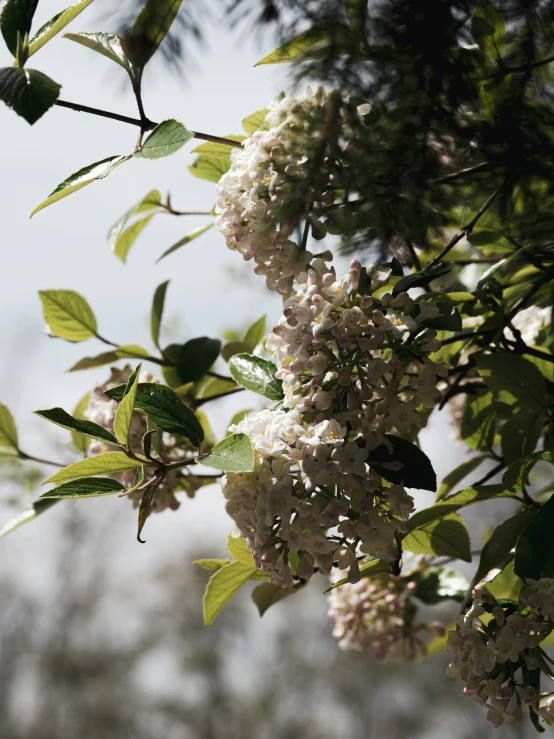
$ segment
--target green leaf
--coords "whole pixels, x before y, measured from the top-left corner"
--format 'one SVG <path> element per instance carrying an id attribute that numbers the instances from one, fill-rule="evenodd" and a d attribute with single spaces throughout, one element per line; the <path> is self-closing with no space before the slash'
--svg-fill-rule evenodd
<path id="1" fill-rule="evenodd" d="M 489 244 L 495 243 L 501 239 L 503 235 L 500 231 L 486 230 L 480 230 L 478 231 L 474 231 L 470 234 L 467 237 L 468 242 L 475 246 L 485 246 Z"/>
<path id="2" fill-rule="evenodd" d="M 38 0 L 5 0 L 0 17 L 0 28 L 2 35 L 9 50 L 15 58 L 17 52 L 17 44 L 18 34 L 23 38 L 30 33 L 31 26 Z"/>
<path id="3" fill-rule="evenodd" d="M 116 349 L 102 353 L 93 357 L 86 357 L 80 360 L 68 370 L 69 372 L 86 370 L 114 363 L 122 359 L 148 359 L 150 355 L 147 350 L 137 345 L 122 345 Z"/>
<path id="4" fill-rule="evenodd" d="M 501 440 L 502 454 L 506 462 L 510 464 L 525 456 L 532 454 L 536 450 L 546 419 L 544 412 L 536 410 L 518 411 L 503 425 L 501 432 Z"/>
<path id="5" fill-rule="evenodd" d="M 481 392 L 472 398 L 470 395 L 466 401 L 466 405 L 462 419 L 461 428 L 461 436 L 464 441 L 470 448 L 481 451 L 488 450 L 492 447 L 494 439 L 496 423 L 498 419 L 497 410 L 497 404 L 493 402 L 493 397 L 491 392 Z"/>
<path id="6" fill-rule="evenodd" d="M 446 302 L 436 302 L 435 305 L 440 311 L 437 317 L 423 321 L 422 325 L 428 328 L 432 328 L 437 330 L 460 331 L 462 330 L 462 319 L 460 314 L 456 307 L 452 303 Z"/>
<path id="7" fill-rule="evenodd" d="M 542 578 L 554 578 L 554 538 L 552 534 L 554 527 L 554 496 L 552 496 L 536 513 L 520 536 L 516 546 L 514 565 L 514 572 L 522 579 L 530 578 L 538 580 Z"/>
<path id="8" fill-rule="evenodd" d="M 410 531 L 425 525 L 432 521 L 439 520 L 450 513 L 455 512 L 461 508 L 470 505 L 476 504 L 490 499 L 501 498 L 513 498 L 515 494 L 505 489 L 504 485 L 500 484 L 483 485 L 466 488 L 445 498 L 440 502 L 417 512 L 409 519 L 408 524 Z"/>
<path id="9" fill-rule="evenodd" d="M 343 24 L 326 22 L 317 25 L 301 33 L 285 43 L 263 58 L 254 65 L 287 63 L 294 61 L 298 62 L 307 60 L 346 55 L 356 50 L 353 46 L 352 39 L 352 31 L 350 27 Z"/>
<path id="10" fill-rule="evenodd" d="M 244 130 L 249 136 L 257 130 L 269 130 L 269 125 L 265 119 L 266 115 L 270 112 L 270 108 L 264 108 L 253 113 L 242 120 L 242 125 Z"/>
<path id="11" fill-rule="evenodd" d="M 250 578 L 256 571 L 255 567 L 249 566 L 237 561 L 229 564 L 216 571 L 211 577 L 208 583 L 203 599 L 204 622 L 205 626 L 211 625 L 221 610 Z"/>
<path id="12" fill-rule="evenodd" d="M 93 50 L 117 63 L 130 73 L 133 65 L 123 50 L 121 37 L 115 35 L 102 32 L 82 33 L 68 33 L 64 34 L 64 38 L 73 41 Z"/>
<path id="13" fill-rule="evenodd" d="M 165 157 L 173 154 L 183 147 L 186 143 L 194 137 L 194 133 L 190 131 L 181 123 L 174 119 L 167 119 L 158 124 L 145 140 L 139 150 L 134 153 L 135 158 L 156 159 Z"/>
<path id="14" fill-rule="evenodd" d="M 143 68 L 156 51 L 168 32 L 179 10 L 182 0 L 147 0 L 139 14 L 131 31 L 130 44 L 130 55 L 136 67 Z"/>
<path id="15" fill-rule="evenodd" d="M 219 355 L 221 347 L 221 342 L 217 339 L 211 339 L 207 337 L 199 337 L 188 341 L 181 347 L 177 361 L 177 371 L 183 383 L 194 382 L 202 378 L 214 363 Z"/>
<path id="16" fill-rule="evenodd" d="M 27 509 L 18 514 L 8 521 L 0 530 L 0 539 L 19 527 L 35 518 L 50 508 L 58 502 L 58 500 L 39 500 L 36 501 Z"/>
<path id="17" fill-rule="evenodd" d="M 137 204 L 133 206 L 113 225 L 108 233 L 107 239 L 109 246 L 120 259 L 125 262 L 127 254 L 134 242 L 151 219 L 155 214 L 161 211 L 160 203 L 161 199 L 161 193 L 157 190 L 152 190 Z M 129 227 L 127 225 L 132 216 L 148 211 L 156 211 L 146 217 L 138 220 Z"/>
<path id="18" fill-rule="evenodd" d="M 17 449 L 18 445 L 18 439 L 17 428 L 13 417 L 7 406 L 0 403 L 0 446 Z"/>
<path id="19" fill-rule="evenodd" d="M 78 461 L 59 471 L 43 482 L 43 484 L 54 483 L 61 483 L 70 480 L 89 477 L 94 477 L 98 475 L 109 474 L 133 469 L 137 469 L 141 467 L 141 463 L 130 458 L 122 452 L 111 451 L 89 457 Z"/>
<path id="20" fill-rule="evenodd" d="M 90 444 L 90 438 L 85 436 L 71 429 L 72 443 L 76 450 L 82 454 L 85 455 Z M 90 397 L 90 393 L 86 393 L 79 401 L 75 407 L 72 414 L 74 418 L 81 420 L 86 420 L 85 413 L 88 408 Z"/>
<path id="21" fill-rule="evenodd" d="M 174 244 L 169 248 L 158 258 L 157 262 L 187 244 L 194 240 L 203 234 L 214 226 L 214 222 L 206 225 L 194 230 L 190 233 Z"/>
<path id="22" fill-rule="evenodd" d="M 90 421 L 74 418 L 61 408 L 54 408 L 50 409 L 35 411 L 35 414 L 59 426 L 88 436 L 95 439 L 118 446 L 118 442 L 115 436 L 102 427 Z"/>
<path id="23" fill-rule="evenodd" d="M 520 356 L 503 352 L 495 354 L 480 354 L 474 355 L 480 373 L 489 389 L 499 396 L 500 400 L 509 403 L 519 400 L 526 404 L 543 408 L 547 405 L 547 395 L 545 381 L 537 367 Z"/>
<path id="24" fill-rule="evenodd" d="M 253 352 L 259 344 L 263 342 L 266 336 L 266 317 L 265 315 L 250 325 L 246 331 L 243 340 L 244 344 L 248 347 L 248 352 Z"/>
<path id="25" fill-rule="evenodd" d="M 139 364 L 128 380 L 124 395 L 117 409 L 114 420 L 114 431 L 116 436 L 121 444 L 127 444 L 129 440 L 129 432 L 134 410 L 139 377 L 143 364 Z"/>
<path id="26" fill-rule="evenodd" d="M 453 270 L 456 265 L 452 262 L 442 262 L 428 269 L 407 275 L 397 282 L 391 293 L 396 296 L 400 293 L 416 287 L 423 287 L 429 284 L 434 280 L 447 274 Z"/>
<path id="27" fill-rule="evenodd" d="M 119 482 L 111 478 L 99 477 L 85 478 L 67 482 L 47 492 L 40 496 L 41 499 L 78 498 L 98 497 L 106 495 L 112 495 L 124 491 L 125 487 Z"/>
<path id="28" fill-rule="evenodd" d="M 49 77 L 38 71 L 30 69 L 22 69 L 18 67 L 0 68 L 0 99 L 31 125 L 41 118 L 44 113 L 52 107 L 58 98 L 61 86 Z"/>
<path id="29" fill-rule="evenodd" d="M 485 1 L 479 3 L 472 17 L 471 30 L 472 34 L 482 53 L 491 58 L 499 60 L 505 48 L 506 40 L 506 31 L 504 22 L 499 12 L 494 3 Z"/>
<path id="30" fill-rule="evenodd" d="M 207 377 L 206 379 L 196 391 L 196 399 L 202 399 L 213 398 L 213 397 L 230 393 L 236 390 L 238 386 L 233 380 L 229 380 L 213 377 Z"/>
<path id="31" fill-rule="evenodd" d="M 386 443 L 373 450 L 369 455 L 368 462 L 375 471 L 387 480 L 395 484 L 403 484 L 407 487 L 429 490 L 435 492 L 437 488 L 436 474 L 428 457 L 417 446 L 406 440 L 386 433 Z M 403 462 L 403 467 L 399 470 L 389 469 L 390 463 L 399 461 Z"/>
<path id="32" fill-rule="evenodd" d="M 243 471 L 252 471 L 254 468 L 254 454 L 249 437 L 243 434 L 233 434 L 228 436 L 218 443 L 212 449 L 206 456 L 199 458 L 199 464 L 224 471 L 240 472 Z"/>
<path id="33" fill-rule="evenodd" d="M 158 286 L 154 294 L 151 312 L 150 329 L 151 327 L 151 337 L 156 348 L 161 351 L 159 340 L 162 318 L 164 307 L 167 288 L 170 281 L 168 280 Z"/>
<path id="34" fill-rule="evenodd" d="M 29 56 L 33 55 L 72 21 L 94 1 L 92 0 L 81 0 L 74 5 L 58 13 L 40 28 L 30 41 L 29 46 Z"/>
<path id="35" fill-rule="evenodd" d="M 95 180 L 102 179 L 109 175 L 114 169 L 127 159 L 127 157 L 119 155 L 117 156 L 112 156 L 88 166 L 71 175 L 56 187 L 50 195 L 32 211 L 30 218 L 41 210 L 90 184 Z"/>
<path id="36" fill-rule="evenodd" d="M 248 353 L 252 352 L 250 348 L 244 341 L 231 341 L 224 345 L 221 352 L 223 359 L 228 362 L 231 358 L 237 354 Z"/>
<path id="37" fill-rule="evenodd" d="M 189 171 L 196 177 L 217 183 L 230 167 L 230 161 L 225 160 L 214 157 L 210 157 L 203 155 L 199 155 L 193 164 L 188 167 Z"/>
<path id="38" fill-rule="evenodd" d="M 439 502 L 448 495 L 448 493 L 470 474 L 481 465 L 484 460 L 487 459 L 487 455 L 483 454 L 474 456 L 465 461 L 449 473 L 443 480 L 437 492 L 435 502 Z"/>
<path id="39" fill-rule="evenodd" d="M 230 161 L 230 158 L 233 147 L 225 144 L 214 142 L 206 142 L 192 149 L 192 153 L 204 154 L 209 157 L 222 159 Z M 247 138 L 243 136 L 226 135 L 225 138 L 236 141 L 238 145 Z"/>
<path id="40" fill-rule="evenodd" d="M 158 426 L 169 433 L 182 435 L 189 439 L 194 446 L 198 447 L 204 438 L 204 434 L 201 424 L 192 410 L 184 404 L 174 390 L 167 386 L 156 383 L 138 383 L 135 401 L 135 407 L 143 412 Z M 104 392 L 109 397 L 121 402 L 125 387 L 121 385 Z"/>
<path id="41" fill-rule="evenodd" d="M 299 591 L 299 588 L 291 587 L 287 588 L 278 586 L 272 583 L 262 583 L 256 586 L 252 592 L 251 596 L 258 609 L 260 616 L 263 616 L 270 606 Z"/>
<path id="42" fill-rule="evenodd" d="M 228 559 L 200 559 L 198 560 L 194 560 L 192 563 L 209 571 L 215 572 L 232 562 Z"/>
<path id="43" fill-rule="evenodd" d="M 248 414 L 255 410 L 252 408 L 246 408 L 246 410 L 240 411 L 233 416 L 226 427 L 234 426 L 244 420 Z"/>
<path id="44" fill-rule="evenodd" d="M 541 461 L 554 463 L 554 456 L 551 452 L 545 451 L 543 452 L 537 452 L 528 456 L 521 458 L 510 464 L 503 475 L 502 482 L 509 490 L 516 492 L 522 492 L 529 483 L 529 474 L 536 463 Z"/>
<path id="45" fill-rule="evenodd" d="M 50 332 L 55 336 L 73 342 L 79 342 L 97 336 L 97 322 L 93 312 L 87 301 L 75 291 L 69 290 L 47 290 L 38 292 L 42 303 L 44 318 Z"/>
<path id="46" fill-rule="evenodd" d="M 535 514 L 535 509 L 523 508 L 499 524 L 483 547 L 480 558 L 478 567 L 468 589 L 466 600 L 470 597 L 474 587 L 493 571 L 502 571 L 512 558 L 512 551 L 516 544 L 518 539 Z"/>
<path id="47" fill-rule="evenodd" d="M 462 518 L 456 513 L 451 513 L 440 520 L 436 520 L 414 530 L 402 540 L 403 549 L 416 554 L 428 554 L 440 556 L 454 557 L 470 563 L 471 559 L 469 534 Z"/>
<path id="48" fill-rule="evenodd" d="M 280 400 L 283 398 L 282 381 L 275 378 L 276 366 L 269 360 L 251 354 L 242 353 L 233 355 L 229 361 L 229 370 L 231 375 L 239 384 L 245 388 L 272 400 Z"/>
<path id="49" fill-rule="evenodd" d="M 409 578 L 417 585 L 413 595 L 427 605 L 433 605 L 447 599 L 450 599 L 461 602 L 464 598 L 469 584 L 465 577 L 459 573 L 451 569 L 440 567 L 429 567 L 419 572 L 417 572 Z"/>
<path id="50" fill-rule="evenodd" d="M 151 510 L 153 501 L 158 487 L 162 480 L 158 477 L 153 477 L 147 486 L 144 490 L 140 503 L 138 517 L 138 524 L 137 539 L 141 544 L 146 542 L 141 538 L 141 534 L 147 519 L 149 517 Z"/>
<path id="51" fill-rule="evenodd" d="M 255 567 L 253 556 L 246 542 L 241 537 L 234 537 L 230 534 L 227 541 L 227 549 L 230 555 L 236 560 L 252 567 Z"/>

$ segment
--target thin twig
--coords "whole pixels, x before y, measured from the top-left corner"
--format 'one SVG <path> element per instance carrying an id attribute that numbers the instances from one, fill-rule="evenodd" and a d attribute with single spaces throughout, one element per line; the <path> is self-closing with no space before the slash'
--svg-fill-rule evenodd
<path id="1" fill-rule="evenodd" d="M 17 447 L 17 457 L 22 460 L 27 461 L 32 461 L 41 464 L 49 465 L 61 468 L 65 468 L 67 465 L 59 462 L 45 459 L 27 454 Z"/>
<path id="2" fill-rule="evenodd" d="M 472 487 L 483 485 L 498 474 L 499 472 L 507 466 L 503 459 L 500 463 L 493 468 L 481 478 L 479 480 L 472 484 L 471 488 Z"/>
<path id="3" fill-rule="evenodd" d="M 55 105 L 73 110 L 77 112 L 83 112 L 102 117 L 137 126 L 144 131 L 148 131 L 153 129 L 159 124 L 146 118 L 142 120 L 104 110 L 70 102 L 61 100 L 56 100 Z M 231 147 L 240 148 L 243 144 L 233 140 L 200 132 L 191 131 L 193 137 L 198 139 L 222 144 Z"/>
<path id="4" fill-rule="evenodd" d="M 422 271 L 422 266 L 419 257 L 416 252 L 413 243 L 411 239 L 407 238 L 406 237 L 405 242 L 407 247 L 410 253 L 412 264 L 417 271 Z"/>
<path id="5" fill-rule="evenodd" d="M 498 166 L 490 162 L 486 162 L 467 168 L 466 168 L 430 181 L 432 184 L 450 182 L 469 176 L 473 174 L 492 169 L 494 169 Z"/>
<path id="6" fill-rule="evenodd" d="M 479 220 L 489 208 L 507 184 L 505 180 L 488 198 L 474 216 L 460 231 L 456 233 L 441 252 L 425 266 L 425 269 L 429 269 L 439 263 L 454 246 L 465 237 L 471 234 L 475 226 Z"/>
<path id="7" fill-rule="evenodd" d="M 491 257 L 481 257 L 455 258 L 451 258 L 450 261 L 460 265 L 479 264 L 484 264 L 495 263 L 506 257 L 503 255 L 498 255 Z"/>

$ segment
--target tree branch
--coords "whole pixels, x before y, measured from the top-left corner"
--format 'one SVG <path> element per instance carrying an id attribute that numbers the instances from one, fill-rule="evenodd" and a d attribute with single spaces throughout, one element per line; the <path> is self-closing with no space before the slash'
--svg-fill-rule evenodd
<path id="1" fill-rule="evenodd" d="M 431 184 L 436 184 L 441 183 L 452 182 L 473 174 L 494 169 L 498 166 L 490 162 L 485 162 L 441 177 L 430 181 Z"/>
<path id="2" fill-rule="evenodd" d="M 77 112 L 82 112 L 102 117 L 137 126 L 144 132 L 154 129 L 159 124 L 146 118 L 143 120 L 122 115 L 108 111 L 83 105 L 61 100 L 56 100 L 55 105 L 73 110 Z M 199 132 L 192 132 L 194 138 L 221 144 L 232 147 L 239 148 L 243 145 L 234 140 Z"/>

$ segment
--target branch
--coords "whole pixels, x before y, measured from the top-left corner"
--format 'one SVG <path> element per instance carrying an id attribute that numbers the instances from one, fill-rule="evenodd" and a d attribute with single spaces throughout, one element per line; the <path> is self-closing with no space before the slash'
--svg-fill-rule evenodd
<path id="1" fill-rule="evenodd" d="M 516 350 L 519 350 L 522 354 L 526 354 L 554 363 L 554 355 L 547 353 L 533 347 L 529 347 L 522 342 L 520 343 L 507 340 L 506 341 L 507 344 L 512 347 Z"/>
<path id="2" fill-rule="evenodd" d="M 506 185 L 506 179 L 491 195 L 483 204 L 472 219 L 459 231 L 452 238 L 441 252 L 425 266 L 425 269 L 429 269 L 439 263 L 448 252 L 463 238 L 471 234 L 475 226 L 479 220 L 489 208 L 504 188 Z"/>
<path id="3" fill-rule="evenodd" d="M 60 468 L 64 468 L 68 465 L 58 462 L 37 457 L 36 456 L 27 454 L 20 449 L 16 447 L 17 457 L 20 459 L 26 461 L 32 461 L 41 464 L 55 466 Z"/>
<path id="4" fill-rule="evenodd" d="M 82 112 L 102 117 L 137 126 L 144 132 L 154 129 L 159 124 L 146 118 L 143 120 L 122 115 L 108 111 L 83 105 L 61 100 L 56 100 L 55 105 L 73 110 L 77 112 Z M 192 131 L 193 137 L 199 139 L 237 148 L 242 147 L 241 143 L 233 140 L 204 133 Z"/>
<path id="5" fill-rule="evenodd" d="M 473 174 L 494 169 L 499 166 L 490 162 L 486 162 L 452 173 L 430 181 L 431 184 L 450 182 L 469 176 Z"/>
<path id="6" fill-rule="evenodd" d="M 460 265 L 479 264 L 483 264 L 496 263 L 505 257 L 505 255 L 499 255 L 492 257 L 481 257 L 455 258 L 451 258 L 450 261 Z"/>

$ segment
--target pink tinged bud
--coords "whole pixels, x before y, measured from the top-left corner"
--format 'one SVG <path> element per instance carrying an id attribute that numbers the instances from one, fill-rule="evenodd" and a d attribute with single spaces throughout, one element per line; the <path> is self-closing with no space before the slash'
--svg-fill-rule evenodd
<path id="1" fill-rule="evenodd" d="M 407 588 L 409 592 L 413 592 L 417 589 L 417 585 L 415 582 L 411 581 L 410 581 L 407 586 Z"/>

